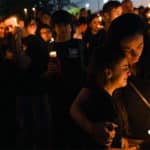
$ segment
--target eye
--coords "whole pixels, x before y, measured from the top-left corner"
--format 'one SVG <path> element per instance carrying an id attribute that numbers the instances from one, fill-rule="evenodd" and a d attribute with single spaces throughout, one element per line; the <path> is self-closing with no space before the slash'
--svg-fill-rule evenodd
<path id="1" fill-rule="evenodd" d="M 143 43 L 141 44 L 137 47 L 138 50 L 142 48 L 143 48 Z"/>
<path id="2" fill-rule="evenodd" d="M 134 50 L 129 49 L 125 49 L 123 50 L 125 54 L 129 54 L 134 53 L 132 51 Z"/>

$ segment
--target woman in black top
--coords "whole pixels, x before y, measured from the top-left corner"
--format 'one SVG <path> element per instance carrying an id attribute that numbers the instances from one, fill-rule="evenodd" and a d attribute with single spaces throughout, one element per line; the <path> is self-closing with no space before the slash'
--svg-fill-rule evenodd
<path id="1" fill-rule="evenodd" d="M 130 75 L 130 71 L 128 67 L 128 62 L 123 53 L 117 50 L 114 57 L 112 49 L 103 49 L 104 53 L 98 50 L 96 50 L 92 60 L 89 67 L 87 85 L 83 88 L 81 90 L 79 94 L 72 104 L 70 111 L 71 116 L 80 127 L 81 128 L 80 133 L 80 145 L 76 147 L 86 147 L 86 149 L 97 149 L 97 148 L 101 149 L 110 148 L 113 143 L 113 147 L 121 147 L 121 136 L 124 136 L 122 131 L 126 129 L 126 125 L 122 126 L 123 122 L 122 116 L 119 115 L 124 113 L 119 111 L 118 107 L 118 102 L 113 97 L 114 92 L 119 88 L 123 87 L 127 85 L 127 80 Z M 109 56 L 108 54 L 109 51 Z"/>

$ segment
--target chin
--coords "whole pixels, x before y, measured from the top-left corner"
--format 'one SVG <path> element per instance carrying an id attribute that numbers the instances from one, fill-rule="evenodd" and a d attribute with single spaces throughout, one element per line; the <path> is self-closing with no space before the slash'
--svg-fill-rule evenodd
<path id="1" fill-rule="evenodd" d="M 122 87 L 126 87 L 127 86 L 127 82 L 123 84 L 122 83 Z"/>

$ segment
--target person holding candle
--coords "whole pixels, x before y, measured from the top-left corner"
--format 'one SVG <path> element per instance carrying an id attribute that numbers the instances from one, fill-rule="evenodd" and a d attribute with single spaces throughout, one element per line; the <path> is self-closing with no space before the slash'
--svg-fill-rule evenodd
<path id="1" fill-rule="evenodd" d="M 52 18 L 52 23 L 55 35 L 54 37 L 54 41 L 50 43 L 50 47 L 49 51 L 50 57 L 48 65 L 49 85 L 49 96 L 52 112 L 52 116 L 53 120 L 52 125 L 53 125 L 52 136 L 52 145 L 54 149 L 65 149 L 70 143 L 70 136 L 71 136 L 68 131 L 69 130 L 70 132 L 71 128 L 71 122 L 69 114 L 69 109 L 71 102 L 72 104 L 72 99 L 78 92 L 83 82 L 84 72 L 83 73 L 82 62 L 82 44 L 81 40 L 75 39 L 73 39 L 72 34 L 72 16 L 67 12 L 63 10 L 60 10 L 53 13 Z M 53 57 L 56 56 L 55 58 Z"/>
<path id="2" fill-rule="evenodd" d="M 121 136 L 123 136 L 123 130 L 127 130 L 125 125 L 121 127 L 122 121 L 126 124 L 128 123 L 123 120 L 127 117 L 121 118 L 121 122 L 120 121 L 119 115 L 125 111 L 117 109 L 122 106 L 120 101 L 116 101 L 114 98 L 115 91 L 119 88 L 125 87 L 127 84 L 127 80 L 131 73 L 128 65 L 128 61 L 123 52 L 116 48 L 116 52 L 114 56 L 114 49 L 103 48 L 101 51 L 99 49 L 95 50 L 88 69 L 87 82 L 86 86 L 82 88 L 80 92 L 73 102 L 70 109 L 70 113 L 75 122 L 80 127 L 80 131 L 78 139 L 74 134 L 74 141 L 76 141 L 74 146 L 78 149 L 80 148 L 91 149 L 95 150 L 96 149 L 104 150 L 105 149 L 111 149 L 113 143 L 113 147 L 121 147 Z M 125 148 L 131 149 L 124 144 L 126 143 L 122 143 Z M 79 137 L 79 143 L 77 143 Z M 102 52 L 103 49 L 103 54 Z"/>
<path id="3" fill-rule="evenodd" d="M 132 75 L 132 79 L 134 75 L 138 76 L 136 68 L 137 64 L 140 60 L 142 54 L 146 52 L 143 53 L 144 43 L 144 32 L 145 24 L 142 19 L 138 16 L 134 14 L 126 14 L 117 18 L 113 21 L 112 22 L 109 29 L 107 33 L 107 40 L 105 44 L 108 48 L 113 50 L 116 55 L 117 51 L 116 47 L 120 47 L 119 49 L 123 52 L 128 60 Z M 124 88 L 120 90 L 118 90 L 118 92 L 114 95 L 117 100 L 118 98 L 118 102 L 121 102 L 119 107 L 118 107 L 121 113 L 120 114 L 120 118 L 122 118 L 124 123 L 120 126 L 124 127 L 124 129 L 128 129 L 128 120 L 129 121 L 130 128 L 132 122 L 132 126 L 131 130 L 123 130 L 126 134 L 126 138 L 123 139 L 124 143 L 126 143 L 125 146 L 129 144 L 128 138 L 131 138 L 133 135 L 138 137 L 135 131 L 138 127 L 137 131 L 144 134 L 144 128 L 147 128 L 149 125 L 149 119 L 146 117 L 138 117 L 137 119 L 137 114 L 144 115 L 142 116 L 147 116 L 149 114 L 149 110 L 145 110 L 147 109 L 145 107 L 141 105 L 142 107 L 142 111 L 140 107 L 139 110 L 135 98 L 139 96 L 135 95 L 134 96 L 130 94 L 128 93 L 135 93 L 129 87 L 128 88 Z M 82 104 L 82 96 L 79 95 L 75 101 L 72 105 L 71 110 L 71 114 L 78 123 L 79 125 L 82 121 L 83 120 L 78 120 L 78 117 L 80 117 L 85 114 L 82 114 L 84 113 L 80 111 L 80 101 Z M 135 145 L 138 145 L 139 140 L 137 143 L 132 141 Z M 104 52 L 100 48 L 99 51 Z M 120 96 L 120 91 L 121 91 L 122 94 Z M 108 55 L 110 55 L 109 52 L 108 50 Z M 143 126 L 141 123 L 143 123 L 144 122 Z M 126 96 L 130 95 L 130 97 Z M 134 111 L 133 113 L 133 109 L 134 107 Z M 138 112 L 138 110 L 140 111 L 142 112 Z M 124 91 L 127 90 L 127 92 Z M 130 121 L 128 117 L 129 116 Z M 147 131 L 146 134 L 147 136 Z"/>

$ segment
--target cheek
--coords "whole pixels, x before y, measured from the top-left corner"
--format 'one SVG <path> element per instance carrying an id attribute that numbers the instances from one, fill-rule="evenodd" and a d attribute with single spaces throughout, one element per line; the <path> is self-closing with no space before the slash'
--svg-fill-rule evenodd
<path id="1" fill-rule="evenodd" d="M 118 74 L 114 75 L 113 79 L 112 79 L 114 83 L 118 84 L 118 86 L 124 86 L 125 82 L 126 82 L 127 74 L 126 74 L 122 72 L 119 72 L 121 73 L 116 73 Z"/>
<path id="2" fill-rule="evenodd" d="M 129 64 L 133 63 L 132 62 L 133 56 L 132 58 L 131 54 L 125 53 L 125 55 L 127 59 Z"/>

